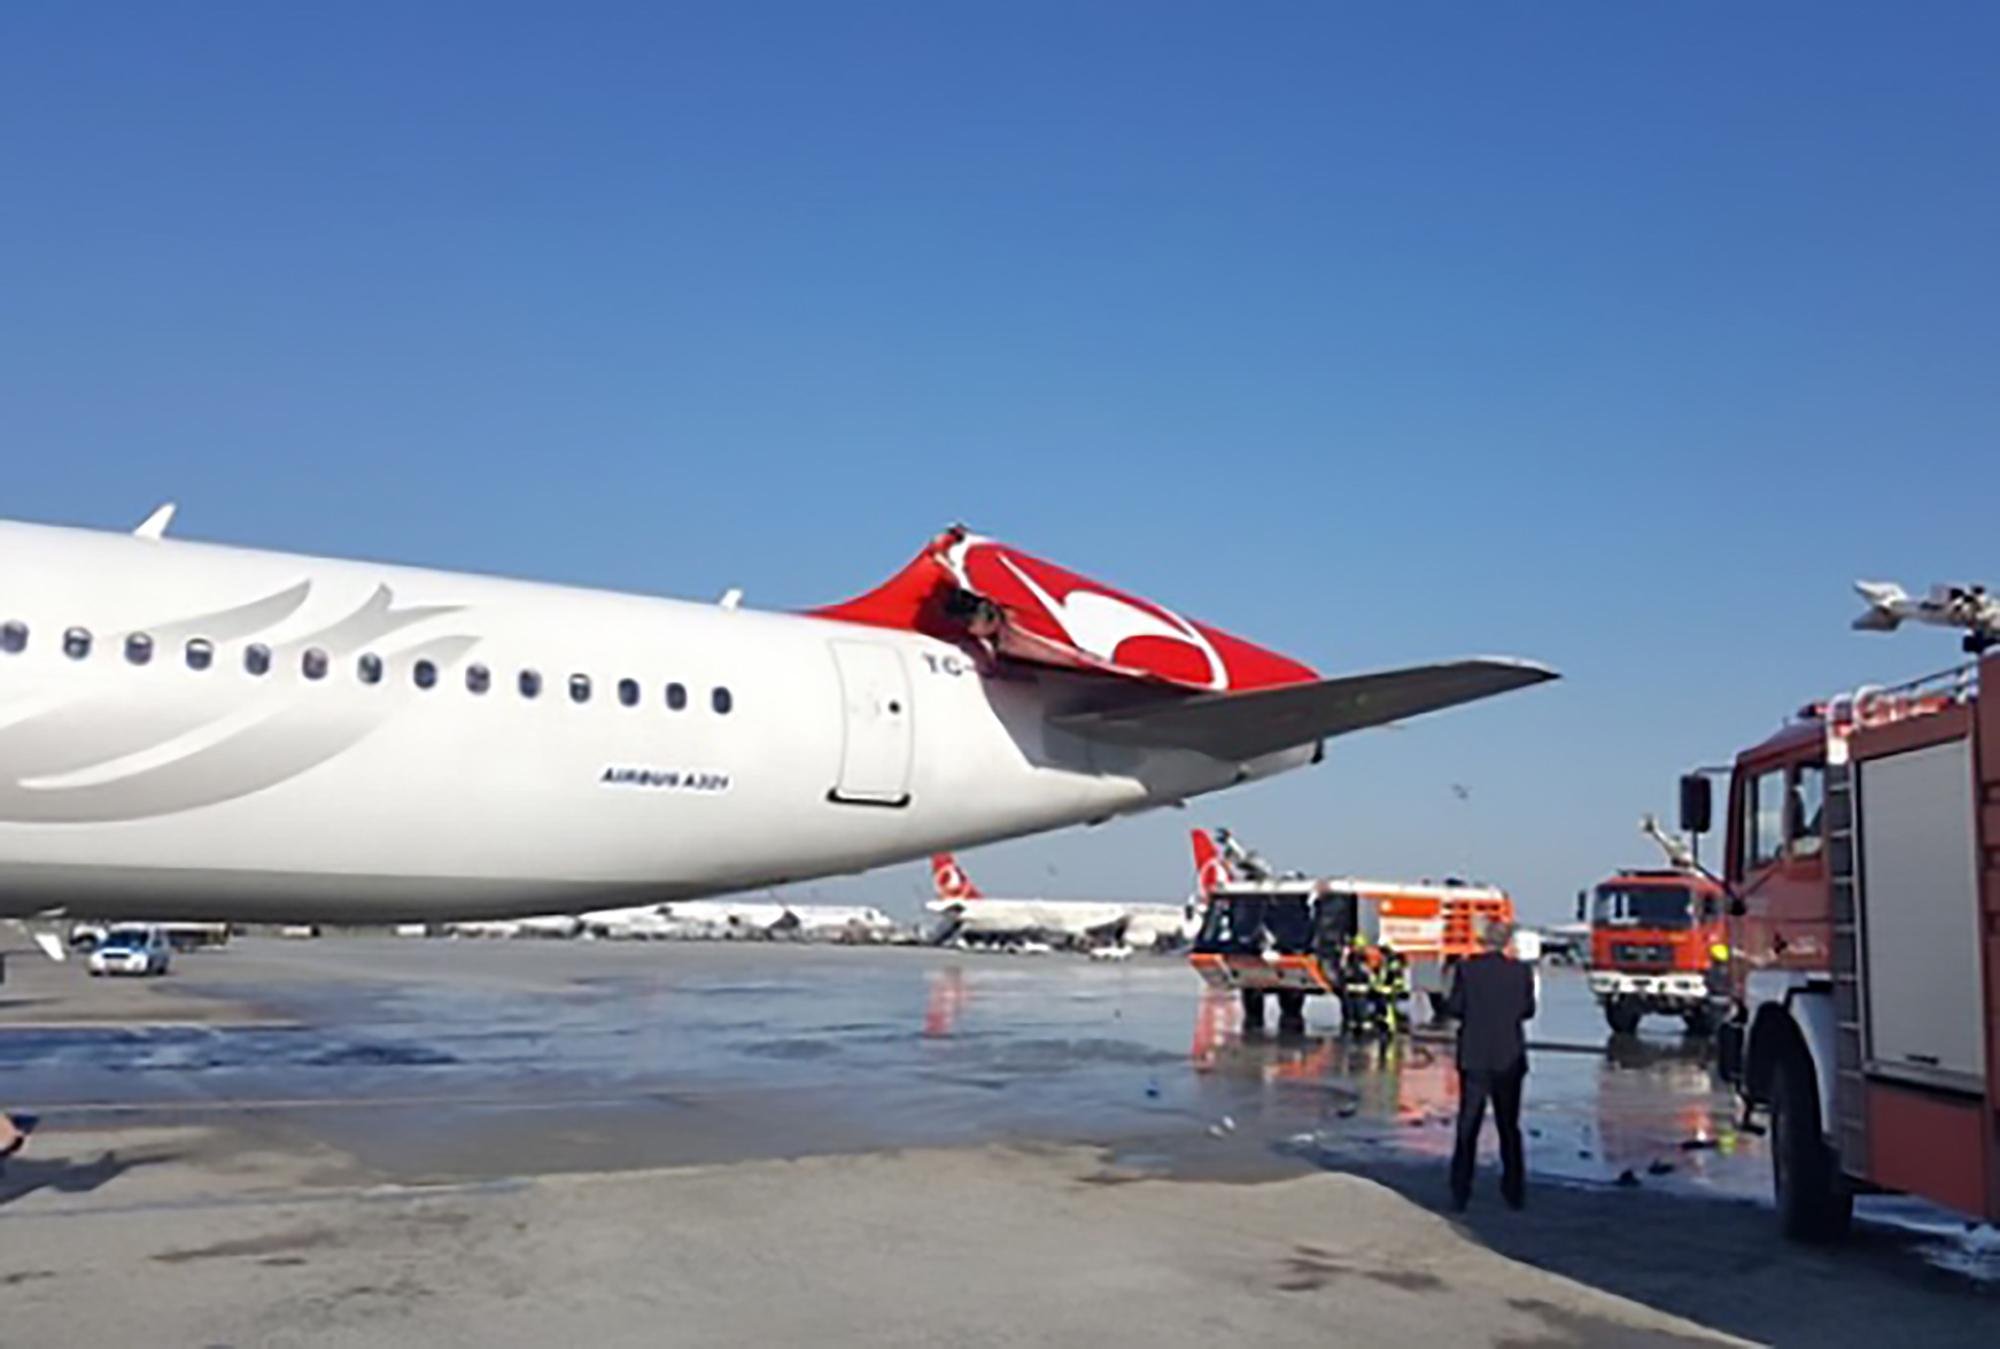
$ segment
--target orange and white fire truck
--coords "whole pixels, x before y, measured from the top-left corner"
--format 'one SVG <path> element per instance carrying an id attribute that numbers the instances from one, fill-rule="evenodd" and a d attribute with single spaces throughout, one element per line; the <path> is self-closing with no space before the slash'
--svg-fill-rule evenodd
<path id="1" fill-rule="evenodd" d="M 1904 1191 L 1986 1220 L 2000 1220 L 2000 653 L 1971 665 L 1895 688 L 1866 688 L 1808 708 L 1793 724 L 1737 757 L 1729 778 L 1726 869 L 1729 892 L 1732 1010 L 1720 1037 L 1719 1060 L 1751 1112 L 1769 1111 L 1777 1206 L 1783 1230 L 1800 1239 L 1829 1239 L 1847 1230 L 1856 1192 Z M 1905 619 L 1965 628 L 1967 650 L 1981 654 L 2000 641 L 2000 605 L 1977 589 L 1935 590 L 1921 602 L 1892 587 L 1867 586 L 1870 611 L 1856 626 L 1886 631 Z M 1707 827 L 1707 779 L 1684 779 L 1683 829 Z"/>
<path id="2" fill-rule="evenodd" d="M 1353 939 L 1401 953 L 1408 962 L 1412 991 L 1441 1000 L 1452 963 L 1476 951 L 1481 919 L 1513 920 L 1514 907 L 1504 889 L 1449 880 L 1440 884 L 1272 874 L 1269 867 L 1221 832 L 1223 866 L 1217 867 L 1197 830 L 1196 851 L 1206 899 L 1203 925 L 1192 946 L 1190 964 L 1208 985 L 1240 993 L 1247 1025 L 1262 1025 L 1266 995 L 1276 995 L 1282 1030 L 1302 1030 L 1306 997 L 1340 994 L 1342 958 Z"/>
<path id="3" fill-rule="evenodd" d="M 1620 871 L 1580 899 L 1579 919 L 1590 923 L 1589 985 L 1613 1033 L 1633 1034 L 1646 1014 L 1680 1017 L 1691 1035 L 1712 1033 L 1728 1006 L 1724 888 L 1699 871 L 1686 844 L 1661 832 L 1649 816 L 1641 826 L 1667 852 L 1670 868 Z"/>

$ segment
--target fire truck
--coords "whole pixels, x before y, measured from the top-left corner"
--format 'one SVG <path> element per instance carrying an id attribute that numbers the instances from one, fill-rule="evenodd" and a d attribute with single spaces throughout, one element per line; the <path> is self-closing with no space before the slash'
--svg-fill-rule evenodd
<path id="1" fill-rule="evenodd" d="M 1303 1031 L 1306 998 L 1339 994 L 1341 960 L 1352 939 L 1400 952 L 1408 960 L 1412 991 L 1440 1002 L 1452 964 L 1478 950 L 1478 926 L 1483 919 L 1513 921 L 1513 902 L 1501 888 L 1453 881 L 1417 884 L 1350 877 L 1313 878 L 1295 874 L 1279 876 L 1225 833 L 1220 834 L 1226 867 L 1203 867 L 1206 904 L 1202 926 L 1193 943 L 1189 962 L 1207 985 L 1240 994 L 1246 1026 L 1263 1026 L 1266 997 L 1276 997 L 1282 1032 Z"/>
<path id="2" fill-rule="evenodd" d="M 1709 1035 L 1727 1012 L 1728 1002 L 1724 888 L 1699 871 L 1687 844 L 1662 832 L 1649 816 L 1640 827 L 1666 850 L 1670 868 L 1620 871 L 1585 896 L 1577 918 L 1590 924 L 1589 986 L 1614 1034 L 1632 1035 L 1647 1014 L 1680 1017 L 1690 1035 Z"/>
<path id="3" fill-rule="evenodd" d="M 1961 628 L 1980 662 L 1893 688 L 1865 688 L 1813 705 L 1779 733 L 1738 755 L 1729 776 L 1725 872 L 1728 890 L 1731 1014 L 1719 1037 L 1719 1064 L 1744 1101 L 1747 1121 L 1768 1112 L 1778 1216 L 1788 1236 L 1830 1240 L 1847 1231 L 1857 1192 L 1911 1193 L 1966 1214 L 2000 1221 L 2000 653 L 2000 605 L 1980 590 L 1939 588 L 1917 601 L 1893 586 L 1862 586 L 1871 609 L 1855 626 L 1885 631 L 1908 619 Z M 1683 828 L 1698 833 L 1710 825 L 1708 778 L 1682 779 Z"/>

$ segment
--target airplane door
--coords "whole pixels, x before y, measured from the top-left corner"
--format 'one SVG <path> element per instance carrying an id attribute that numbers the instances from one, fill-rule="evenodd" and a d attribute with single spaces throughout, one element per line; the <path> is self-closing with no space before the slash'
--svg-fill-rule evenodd
<path id="1" fill-rule="evenodd" d="M 830 643 L 842 691 L 844 737 L 838 781 L 829 795 L 835 801 L 900 807 L 908 802 L 913 748 L 913 714 L 908 677 L 900 652 L 891 646 L 871 642 L 838 640 Z"/>

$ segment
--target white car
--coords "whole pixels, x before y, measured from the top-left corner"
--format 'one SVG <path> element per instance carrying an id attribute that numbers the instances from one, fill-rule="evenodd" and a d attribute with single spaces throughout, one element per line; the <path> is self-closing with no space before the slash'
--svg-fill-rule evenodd
<path id="1" fill-rule="evenodd" d="M 111 929 L 99 942 L 88 958 L 88 969 L 92 976 L 116 975 L 157 976 L 168 973 L 171 957 L 171 946 L 163 930 L 153 926 L 119 926 Z"/>

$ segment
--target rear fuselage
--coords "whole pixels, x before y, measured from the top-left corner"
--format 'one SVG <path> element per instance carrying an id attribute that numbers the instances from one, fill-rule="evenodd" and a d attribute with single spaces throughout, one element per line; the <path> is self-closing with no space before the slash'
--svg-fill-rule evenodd
<path id="1" fill-rule="evenodd" d="M 1308 762 L 1310 748 L 1233 764 L 1185 750 L 1114 749 L 1049 728 L 1046 716 L 1103 696 L 1103 681 L 1058 672 L 985 674 L 956 647 L 926 636 L 827 620 L 469 575 L 0 523 L 0 913 L 355 921 L 519 915 L 671 900 L 859 870 L 931 852 L 1135 811 Z"/>

